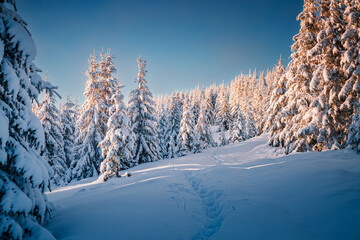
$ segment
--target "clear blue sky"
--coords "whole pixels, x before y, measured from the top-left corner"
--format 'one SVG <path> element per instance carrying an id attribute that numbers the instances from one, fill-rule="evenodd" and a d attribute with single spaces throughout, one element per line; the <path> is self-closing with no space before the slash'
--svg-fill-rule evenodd
<path id="1" fill-rule="evenodd" d="M 98 52 L 102 47 L 111 49 L 114 55 L 121 82 L 127 85 L 124 90 L 125 96 L 135 86 L 133 82 L 137 74 L 137 57 L 140 55 L 148 61 L 148 78 L 149 86 L 154 95 L 169 93 L 174 89 L 191 89 L 198 85 L 207 86 L 213 83 L 228 82 L 241 72 L 247 73 L 251 69 L 265 70 L 273 67 L 281 53 L 287 61 L 293 36 L 299 29 L 299 24 L 295 19 L 302 9 L 303 0 L 209 0 L 205 1 L 193 0 L 174 1 L 168 0 L 58 0 L 17 0 L 18 11 L 28 23 L 38 50 L 36 62 L 38 67 L 48 72 L 52 83 L 59 86 L 61 95 L 76 97 L 83 103 L 83 94 L 89 55 L 94 49 Z"/>

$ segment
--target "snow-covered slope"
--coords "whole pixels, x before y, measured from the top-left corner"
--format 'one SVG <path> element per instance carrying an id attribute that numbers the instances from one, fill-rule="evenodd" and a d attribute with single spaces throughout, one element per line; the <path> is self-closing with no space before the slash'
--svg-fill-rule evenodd
<path id="1" fill-rule="evenodd" d="M 54 205 L 53 221 L 46 227 L 59 239 L 274 239 L 278 240 L 311 239 L 360 239 L 360 155 L 348 150 L 314 153 L 302 153 L 284 156 L 281 149 L 270 148 L 266 144 L 267 136 L 265 135 L 245 142 L 224 147 L 208 149 L 199 154 L 173 159 L 144 164 L 131 169 L 132 177 L 111 179 L 104 184 L 93 179 L 88 179 L 66 187 L 56 189 L 47 195 Z"/>

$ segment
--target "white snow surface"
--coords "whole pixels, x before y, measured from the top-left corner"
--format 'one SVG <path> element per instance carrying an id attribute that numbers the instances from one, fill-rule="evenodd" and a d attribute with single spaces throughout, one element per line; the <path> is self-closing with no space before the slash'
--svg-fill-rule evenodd
<path id="1" fill-rule="evenodd" d="M 47 227 L 56 238 L 69 240 L 92 239 L 245 239 L 292 239 L 323 240 L 340 239 L 360 239 L 360 155 L 349 150 L 302 153 L 284 155 L 281 149 L 272 148 L 266 145 L 268 135 L 264 135 L 241 143 L 229 145 L 225 147 L 208 149 L 199 154 L 144 164 L 130 169 L 132 176 L 128 178 L 113 178 L 104 183 L 94 178 L 83 180 L 65 187 L 58 188 L 47 194 L 54 206 L 53 219 Z"/>

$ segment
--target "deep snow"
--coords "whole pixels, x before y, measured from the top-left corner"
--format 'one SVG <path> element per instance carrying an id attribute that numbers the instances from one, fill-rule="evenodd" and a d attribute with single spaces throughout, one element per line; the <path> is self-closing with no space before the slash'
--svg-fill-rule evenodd
<path id="1" fill-rule="evenodd" d="M 273 239 L 279 240 L 312 239 L 323 240 L 340 239 L 360 239 L 360 155 L 352 151 L 346 150 L 317 153 L 298 153 L 284 156 L 282 150 L 271 148 L 266 145 L 268 136 L 264 135 L 238 144 L 229 145 L 225 147 L 208 149 L 199 154 L 140 165 L 130 170 L 133 175 L 129 178 L 114 178 L 105 183 L 100 182 L 93 178 L 74 183 L 68 186 L 56 189 L 47 195 L 54 205 L 53 220 L 47 227 L 58 239 L 244 239 Z"/>

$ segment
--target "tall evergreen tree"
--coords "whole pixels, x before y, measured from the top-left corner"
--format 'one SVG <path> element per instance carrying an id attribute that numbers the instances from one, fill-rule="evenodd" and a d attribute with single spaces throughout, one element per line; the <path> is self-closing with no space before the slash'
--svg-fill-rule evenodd
<path id="1" fill-rule="evenodd" d="M 137 85 L 136 89 L 132 90 L 130 94 L 129 107 L 129 112 L 131 124 L 135 135 L 136 136 L 134 148 L 134 160 L 140 164 L 142 163 L 156 161 L 160 159 L 159 146 L 157 136 L 158 135 L 157 130 L 155 126 L 156 122 L 154 104 L 155 106 L 152 95 L 147 85 L 147 81 L 145 80 L 145 76 L 147 72 L 145 69 L 146 65 L 146 61 L 143 61 L 139 56 L 138 60 L 138 67 L 139 71 L 136 80 Z"/>
<path id="2" fill-rule="evenodd" d="M 360 150 L 359 140 L 360 138 L 359 118 L 360 80 L 360 7 L 360 1 L 346 0 L 345 3 L 346 9 L 344 13 L 344 17 L 347 24 L 345 33 L 342 35 L 341 39 L 344 50 L 340 64 L 341 64 L 341 69 L 344 74 L 345 82 L 343 85 L 338 97 L 341 102 L 340 110 L 342 111 L 344 120 L 346 120 L 345 131 L 348 132 L 346 145 L 348 145 L 352 148 Z M 351 124 L 347 129 L 347 124 L 351 123 Z"/>
<path id="3" fill-rule="evenodd" d="M 215 141 L 213 139 L 212 134 L 209 127 L 209 123 L 206 117 L 205 106 L 204 108 L 204 103 L 203 103 L 200 109 L 200 113 L 199 118 L 197 122 L 197 124 L 195 128 L 195 133 L 200 143 L 201 148 L 203 149 L 211 147 L 215 147 L 217 145 Z"/>
<path id="4" fill-rule="evenodd" d="M 99 69 L 98 73 L 99 77 L 99 85 L 101 88 L 99 100 L 101 105 L 104 110 L 103 110 L 107 116 L 108 119 L 109 117 L 109 109 L 112 105 L 113 103 L 111 101 L 113 95 L 116 94 L 117 90 L 117 81 L 114 75 L 118 72 L 117 71 L 113 61 L 114 56 L 111 53 L 109 49 L 106 53 L 103 50 L 100 54 Z M 104 119 L 105 122 L 107 122 L 107 119 Z"/>
<path id="5" fill-rule="evenodd" d="M 345 119 L 348 115 L 339 108 L 341 104 L 338 97 L 339 93 L 344 82 L 344 78 L 340 68 L 341 53 L 343 51 L 340 38 L 344 31 L 343 10 L 339 0 L 330 1 L 320 1 L 321 12 L 321 24 L 322 28 L 317 37 L 318 44 L 315 47 L 316 51 L 313 55 L 320 60 L 315 69 L 310 85 L 310 92 L 315 98 L 304 112 L 303 118 L 299 122 L 300 128 L 296 136 L 301 141 L 305 141 L 310 149 L 319 151 L 329 149 L 339 149 L 345 143 L 346 135 L 344 131 L 344 125 L 348 126 L 351 119 Z"/>
<path id="6" fill-rule="evenodd" d="M 134 161 L 132 155 L 133 146 L 134 142 L 134 136 L 132 132 L 130 127 L 126 109 L 123 99 L 125 99 L 120 89 L 124 86 L 118 86 L 118 90 L 116 92 L 112 97 L 111 101 L 114 105 L 109 109 L 110 116 L 109 120 L 107 124 L 108 128 L 106 135 L 104 139 L 100 144 L 104 160 L 101 164 L 100 170 L 103 175 L 104 182 L 112 175 L 117 174 L 121 170 L 127 169 L 137 164 Z"/>
<path id="7" fill-rule="evenodd" d="M 76 98 L 75 98 L 73 103 L 74 105 L 72 114 L 72 118 L 75 120 L 79 118 L 77 117 L 79 117 L 81 113 L 81 109 L 78 103 L 78 99 Z"/>
<path id="8" fill-rule="evenodd" d="M 276 108 L 274 117 L 277 122 L 276 127 L 270 130 L 270 136 L 269 143 L 273 146 L 282 146 L 286 148 L 286 152 L 299 151 L 305 151 L 311 149 L 310 145 L 314 144 L 308 141 L 298 135 L 298 130 L 303 128 L 300 123 L 303 117 L 308 122 L 312 122 L 307 119 L 306 113 L 314 99 L 314 95 L 309 88 L 313 78 L 313 73 L 318 63 L 318 58 L 316 57 L 319 53 L 317 42 L 318 33 L 320 32 L 321 23 L 320 22 L 318 0 L 304 0 L 304 9 L 297 19 L 300 20 L 300 31 L 294 38 L 294 43 L 292 46 L 292 53 L 291 58 L 286 75 L 286 92 L 283 97 L 285 107 L 280 110 Z M 309 135 L 316 135 L 311 131 L 302 131 Z M 314 80 L 312 85 L 314 90 L 315 85 Z"/>
<path id="9" fill-rule="evenodd" d="M 280 117 L 278 114 L 286 105 L 285 97 L 284 95 L 286 91 L 286 83 L 285 68 L 284 68 L 282 59 L 278 60 L 278 65 L 274 68 L 276 69 L 275 76 L 276 86 L 275 84 L 274 89 L 271 94 L 270 103 L 269 108 L 268 108 L 265 120 L 264 131 L 274 131 L 282 127 L 284 123 L 281 123 Z M 274 142 L 274 146 L 279 144 L 276 139 Z"/>
<path id="10" fill-rule="evenodd" d="M 227 134 L 229 129 L 230 129 L 231 124 L 231 120 L 230 109 L 228 101 L 228 91 L 226 85 L 223 83 L 220 87 L 220 91 L 217 98 L 217 123 L 219 127 L 218 131 L 220 132 L 220 144 L 223 146 L 228 144 L 228 138 Z"/>
<path id="11" fill-rule="evenodd" d="M 182 116 L 182 105 L 181 100 L 179 94 L 179 92 L 173 92 L 171 96 L 170 104 L 169 109 L 169 114 L 167 120 L 168 124 L 165 143 L 166 142 L 168 143 L 167 150 L 168 156 L 169 158 L 173 158 L 177 156 L 176 150 L 178 146 L 177 137 L 179 133 L 180 129 L 180 124 Z"/>
<path id="12" fill-rule="evenodd" d="M 43 131 L 40 121 L 32 112 L 32 101 L 37 99 L 40 92 L 47 88 L 52 89 L 51 84 L 42 80 L 38 73 L 38 69 L 33 62 L 36 55 L 36 48 L 23 20 L 16 12 L 15 1 L 11 0 L 1 0 L 0 5 L 0 132 L 0 235 L 2 239 L 54 239 L 52 235 L 45 229 L 41 225 L 47 222 L 51 214 L 51 210 L 44 192 L 49 188 L 49 173 L 51 169 L 47 163 L 40 155 L 40 148 L 45 144 Z"/>
<path id="13" fill-rule="evenodd" d="M 247 139 L 255 137 L 257 134 L 256 123 L 254 117 L 254 110 L 252 106 L 251 102 L 249 102 L 246 107 L 244 115 L 245 123 L 245 138 Z"/>
<path id="14" fill-rule="evenodd" d="M 72 161 L 73 151 L 74 150 L 75 132 L 76 127 L 75 126 L 74 111 L 73 109 L 75 105 L 74 104 L 70 99 L 68 95 L 66 103 L 61 106 L 60 111 L 60 122 L 62 130 L 62 134 L 64 143 L 64 149 L 66 160 L 66 164 L 68 169 L 69 168 Z"/>
<path id="15" fill-rule="evenodd" d="M 200 152 L 200 144 L 194 131 L 194 126 L 192 113 L 190 109 L 190 104 L 188 100 L 186 100 L 183 107 L 183 112 L 182 119 L 180 125 L 180 129 L 177 140 L 179 144 L 178 145 L 178 150 L 177 148 L 178 156 L 183 156 L 187 155 L 191 153 L 196 153 Z"/>
<path id="16" fill-rule="evenodd" d="M 230 113 L 232 121 L 231 123 L 230 132 L 230 137 L 229 141 L 233 143 L 239 142 L 245 140 L 245 120 L 243 116 L 243 110 L 241 109 L 240 102 L 242 92 L 241 91 L 241 87 L 240 76 L 238 76 L 232 81 L 230 91 L 231 98 L 230 99 Z"/>
<path id="17" fill-rule="evenodd" d="M 168 115 L 166 107 L 164 105 L 166 104 L 163 102 L 161 102 L 157 112 L 158 112 L 157 124 L 160 152 L 163 159 L 165 159 L 169 157 L 168 148 L 169 140 L 168 132 L 169 124 L 167 120 L 167 115 Z"/>
<path id="18" fill-rule="evenodd" d="M 71 164 L 71 179 L 76 179 L 78 180 L 89 177 L 96 176 L 100 173 L 100 165 L 102 161 L 102 156 L 101 149 L 98 145 L 104 138 L 107 129 L 106 122 L 108 118 L 108 113 L 104 112 L 108 109 L 104 105 L 104 96 L 102 92 L 103 87 L 98 79 L 99 75 L 98 68 L 99 65 L 96 60 L 95 56 L 91 55 L 89 61 L 89 69 L 86 74 L 88 77 L 84 94 L 85 98 L 81 113 L 76 123 L 78 131 L 78 135 L 75 141 L 74 156 L 73 162 Z"/>
<path id="19" fill-rule="evenodd" d="M 51 180 L 54 184 L 59 185 L 64 183 L 66 171 L 67 171 L 66 159 L 64 149 L 64 144 L 61 126 L 58 120 L 60 119 L 60 115 L 59 111 L 55 105 L 55 96 L 49 90 L 45 95 L 44 100 L 40 104 L 37 115 L 41 122 L 43 126 L 45 134 L 45 146 L 43 150 L 42 149 L 42 154 L 48 162 L 52 169 L 54 174 Z"/>
<path id="20" fill-rule="evenodd" d="M 231 131 L 230 142 L 235 143 L 240 142 L 246 140 L 246 135 L 245 120 L 241 111 L 239 109 L 239 111 L 236 116 L 237 118 L 233 120 L 233 123 Z"/>
<path id="21" fill-rule="evenodd" d="M 202 95 L 202 92 L 198 86 L 195 90 L 191 91 L 189 96 L 190 98 L 190 111 L 192 112 L 193 120 L 193 121 L 196 126 L 200 113 L 200 107 Z"/>
<path id="22" fill-rule="evenodd" d="M 213 102 L 213 92 L 211 88 L 205 90 L 204 102 L 203 106 L 205 111 L 205 117 L 207 121 L 210 125 L 214 125 L 215 124 L 216 116 L 216 108 L 214 103 Z M 215 102 L 216 104 L 216 101 Z"/>
<path id="23" fill-rule="evenodd" d="M 257 84 L 255 92 L 255 99 L 257 109 L 256 114 L 256 123 L 257 135 L 262 134 L 264 116 L 266 115 L 266 111 L 269 105 L 269 99 L 267 93 L 267 89 L 268 87 L 265 78 L 265 74 L 264 72 L 260 72 L 259 78 Z"/>

